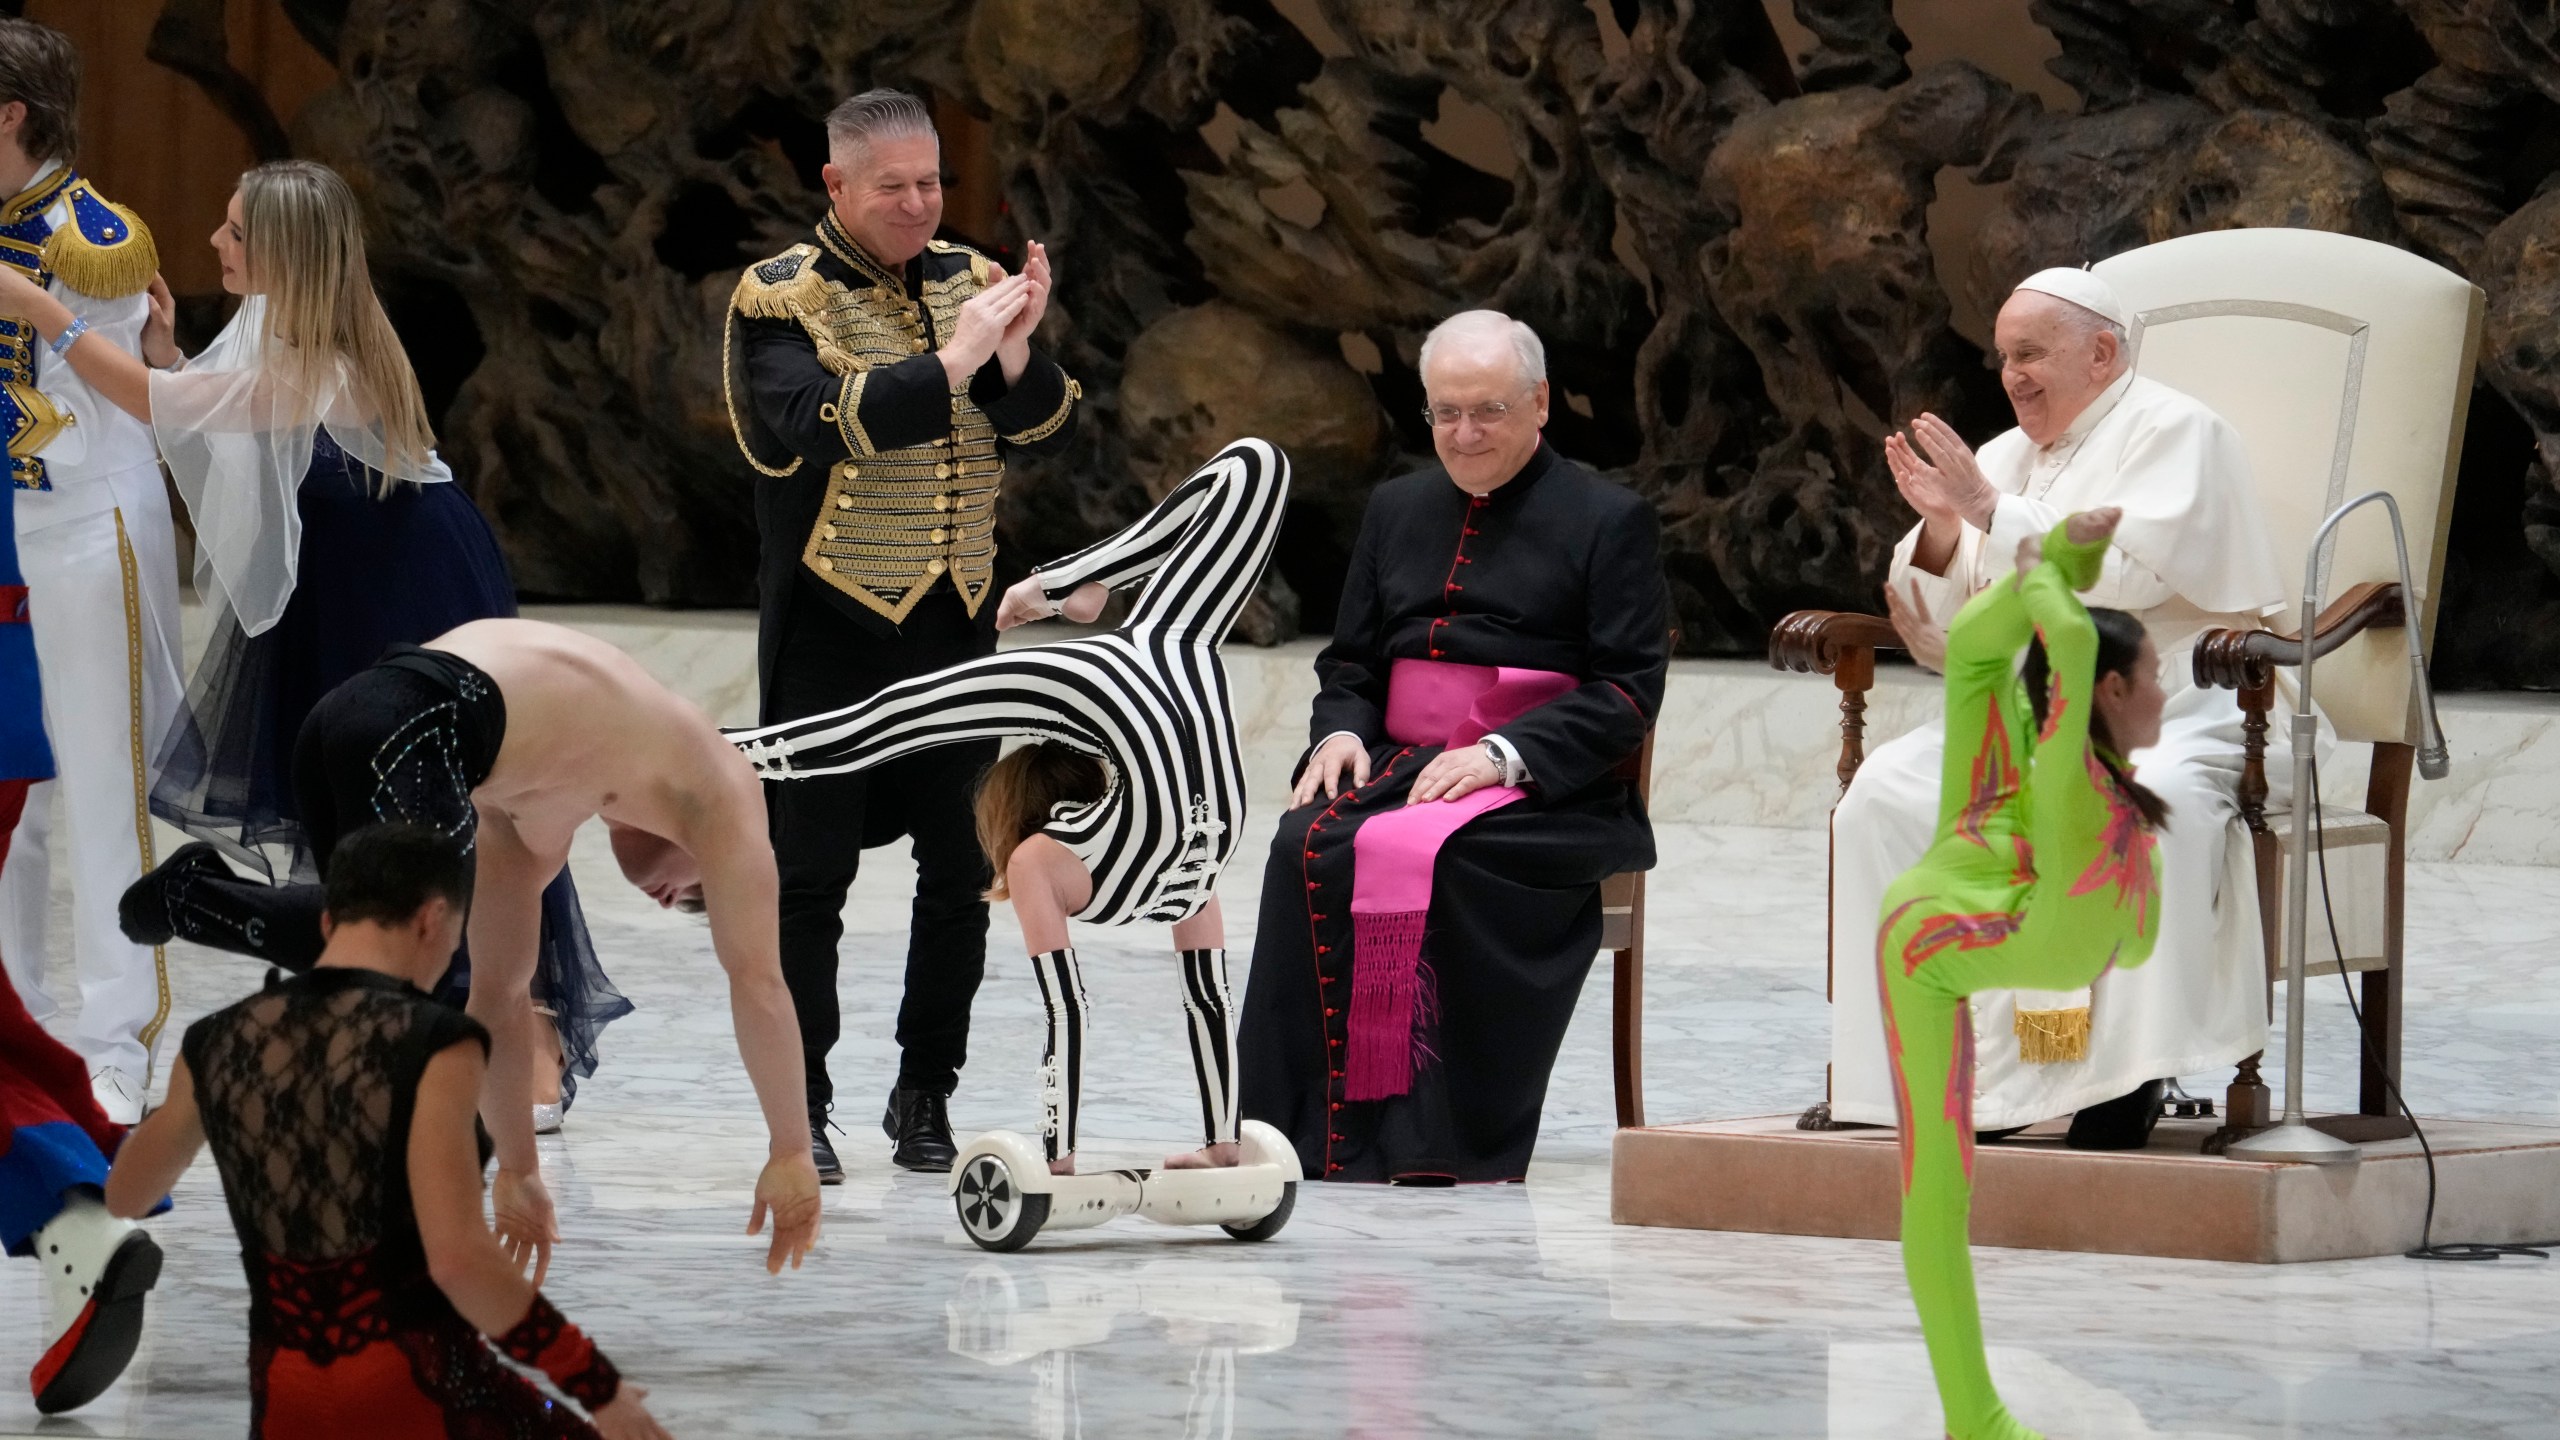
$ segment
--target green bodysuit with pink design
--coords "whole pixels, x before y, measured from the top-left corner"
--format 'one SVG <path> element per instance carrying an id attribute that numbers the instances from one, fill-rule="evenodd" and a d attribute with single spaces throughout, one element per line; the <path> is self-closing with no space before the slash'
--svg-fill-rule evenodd
<path id="1" fill-rule="evenodd" d="M 2107 541 L 2076 546 L 2058 525 L 2044 540 L 2043 562 L 1976 595 L 1950 626 L 1945 661 L 1945 757 L 1938 822 L 1927 854 L 1886 891 L 1876 961 L 1900 1121 L 1903 1258 L 1952 1440 L 2011 1440 L 2035 1435 L 2008 1414 L 1987 1372 L 1967 1230 L 1973 1163 L 1973 1030 L 1967 996 L 1991 989 L 2075 990 L 2114 966 L 2136 967 L 2149 957 L 2157 932 L 2160 893 L 2155 839 L 2132 800 L 2102 762 L 2089 733 L 2097 634 L 2075 591 L 2096 582 Z M 2019 654 L 2040 635 L 2052 676 L 2044 725 L 2038 731 L 2018 669 Z"/>

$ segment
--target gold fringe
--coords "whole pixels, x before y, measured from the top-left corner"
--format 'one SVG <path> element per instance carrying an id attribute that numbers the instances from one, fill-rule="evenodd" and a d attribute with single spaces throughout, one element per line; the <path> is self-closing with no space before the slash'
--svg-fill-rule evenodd
<path id="1" fill-rule="evenodd" d="M 755 318 L 800 320 L 826 307 L 829 286 L 815 267 L 815 247 L 800 244 L 784 255 L 799 255 L 801 262 L 792 278 L 775 283 L 761 279 L 758 272 L 768 261 L 746 268 L 733 292 L 731 307 L 737 313 Z"/>
<path id="2" fill-rule="evenodd" d="M 75 218 L 52 231 L 43 248 L 41 263 L 70 289 L 95 298 L 111 301 L 145 292 L 161 266 L 154 241 L 146 225 L 132 210 L 90 193 L 90 197 L 115 214 L 128 227 L 127 239 L 109 246 L 96 245 L 81 233 Z"/>
<path id="3" fill-rule="evenodd" d="M 2045 1064 L 2086 1059 L 2092 1012 L 2087 1005 L 2067 1009 L 2039 1011 L 2021 1009 L 2016 1012 L 2014 1026 L 2020 1048 L 2020 1058 L 2024 1063 Z"/>

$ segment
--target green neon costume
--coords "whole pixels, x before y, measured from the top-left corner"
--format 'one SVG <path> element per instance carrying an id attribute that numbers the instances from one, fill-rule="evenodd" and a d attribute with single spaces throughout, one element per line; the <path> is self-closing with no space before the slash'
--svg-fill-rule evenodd
<path id="1" fill-rule="evenodd" d="M 2009 1415 L 1991 1382 L 1983 1345 L 1967 1234 L 1973 1160 L 1973 1030 L 1967 996 L 1991 988 L 2074 989 L 2114 966 L 2136 966 L 2148 958 L 2158 929 L 2159 887 L 2155 840 L 2132 801 L 2101 762 L 2089 736 L 2097 634 L 2075 591 L 2096 582 L 2107 540 L 2076 546 L 2059 525 L 2044 540 L 2043 561 L 2027 574 L 2001 580 L 1970 600 L 1950 626 L 1945 661 L 1947 739 L 1938 822 L 1930 849 L 1885 894 L 1878 949 L 1878 975 L 1900 1119 L 1903 1256 L 1952 1440 L 2014 1440 L 2035 1435 Z M 2052 679 L 2045 724 L 2037 734 L 2016 660 L 2037 634 L 2044 640 Z"/>

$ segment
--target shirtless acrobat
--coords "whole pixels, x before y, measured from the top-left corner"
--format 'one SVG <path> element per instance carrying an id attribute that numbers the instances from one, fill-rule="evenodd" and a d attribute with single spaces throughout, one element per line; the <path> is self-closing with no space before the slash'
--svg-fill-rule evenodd
<path id="1" fill-rule="evenodd" d="M 699 895 L 728 984 L 737 1042 L 769 1130 L 770 1156 L 757 1182 L 749 1234 L 774 1221 L 767 1270 L 799 1264 L 820 1231 L 819 1188 L 804 1130 L 804 1084 L 797 1025 L 778 962 L 776 876 L 761 793 L 752 768 L 699 709 L 669 691 L 615 647 L 565 628 L 513 618 L 467 623 L 420 647 L 398 647 L 321 700 L 297 740 L 293 782 L 321 873 L 339 836 L 367 824 L 397 819 L 432 825 L 476 843 L 476 893 L 466 935 L 472 960 L 470 1011 L 494 1040 L 482 1102 L 499 1164 L 491 1189 L 500 1239 L 540 1277 L 558 1230 L 553 1205 L 541 1180 L 530 1109 L 538 1028 L 527 990 L 535 966 L 541 891 L 566 863 L 573 833 L 592 816 L 612 827 L 627 877 L 663 903 Z M 128 891 L 122 914 L 128 935 L 175 936 L 301 970 L 319 954 L 320 886 L 268 886 L 237 878 L 208 846 L 188 846 Z"/>

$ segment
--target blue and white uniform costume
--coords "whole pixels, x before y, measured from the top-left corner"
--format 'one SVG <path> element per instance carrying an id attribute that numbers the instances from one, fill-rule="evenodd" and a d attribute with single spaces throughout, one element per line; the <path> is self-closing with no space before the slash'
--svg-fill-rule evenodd
<path id="1" fill-rule="evenodd" d="M 121 1122 L 135 1120 L 170 997 L 162 955 L 122 937 L 115 912 L 120 892 L 153 864 L 147 807 L 153 764 L 181 695 L 178 582 L 171 514 L 150 429 L 98 395 L 24 321 L 0 320 L 0 428 L 5 428 L 19 553 L 33 594 L 32 630 L 58 778 L 32 793 L 0 879 L 0 949 L 30 1010 L 41 1019 L 57 1009 L 43 982 L 50 870 L 57 857 L 70 866 L 74 895 L 71 939 L 83 1002 L 70 1041 L 96 1073 L 101 1100 Z M 108 202 L 67 166 L 54 162 L 0 206 L 0 259 L 44 285 L 88 326 L 88 340 L 137 352 L 158 259 L 148 230 L 129 212 Z M 53 835 L 54 791 L 61 795 L 65 834 Z"/>

